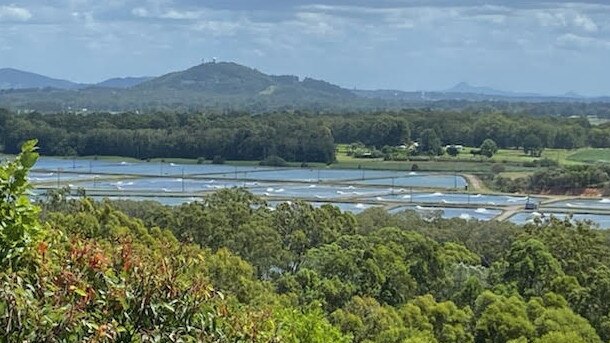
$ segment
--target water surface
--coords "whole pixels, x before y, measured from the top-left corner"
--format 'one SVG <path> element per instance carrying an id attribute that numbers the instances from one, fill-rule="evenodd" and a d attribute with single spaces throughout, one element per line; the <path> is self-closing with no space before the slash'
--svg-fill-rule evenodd
<path id="1" fill-rule="evenodd" d="M 509 220 L 514 223 L 519 224 L 533 223 L 536 217 L 542 220 L 547 220 L 551 216 L 561 219 L 565 219 L 568 215 L 567 213 L 549 212 L 545 213 L 537 212 L 520 212 L 510 218 Z M 590 221 L 598 225 L 602 229 L 610 229 L 610 215 L 582 214 L 572 214 L 572 221 Z"/>
<path id="2" fill-rule="evenodd" d="M 377 201 L 400 202 L 429 203 L 442 204 L 442 203 L 451 204 L 475 204 L 497 206 L 506 206 L 525 205 L 529 198 L 525 196 L 493 195 L 472 194 L 462 193 L 451 193 L 435 192 L 419 193 L 404 189 L 395 189 L 394 192 L 398 194 L 381 196 L 374 199 Z M 535 202 L 539 202 L 541 198 L 530 197 L 528 201 Z"/>
<path id="3" fill-rule="evenodd" d="M 436 174 L 414 174 L 407 176 L 394 178 L 370 179 L 358 182 L 374 185 L 393 185 L 396 187 L 418 187 L 441 188 L 451 188 L 464 189 L 468 183 L 464 177 L 458 175 Z"/>
<path id="4" fill-rule="evenodd" d="M 551 203 L 544 206 L 546 207 L 555 208 L 559 208 L 590 209 L 606 209 L 610 210 L 610 199 L 606 198 L 602 199 L 573 199 L 559 202 Z"/>

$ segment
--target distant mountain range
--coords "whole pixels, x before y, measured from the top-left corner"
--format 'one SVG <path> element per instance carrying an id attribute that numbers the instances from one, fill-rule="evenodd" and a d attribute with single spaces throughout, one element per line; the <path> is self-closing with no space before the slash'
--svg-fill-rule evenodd
<path id="1" fill-rule="evenodd" d="M 245 110 L 259 112 L 276 109 L 301 108 L 320 110 L 335 106 L 349 106 L 353 103 L 363 102 L 357 106 L 365 105 L 367 99 L 361 99 L 351 91 L 324 81 L 288 75 L 275 76 L 266 74 L 254 69 L 231 62 L 215 62 L 198 65 L 183 71 L 174 72 L 155 78 L 122 78 L 112 79 L 93 85 L 76 84 L 66 81 L 53 80 L 38 75 L 39 82 L 29 82 L 31 73 L 15 71 L 11 78 L 4 80 L 0 77 L 4 90 L 0 91 L 0 106 L 21 110 L 54 111 L 81 111 L 85 109 L 99 111 L 116 111 L 158 109 L 200 110 L 204 109 Z M 24 76 L 21 80 L 18 75 Z"/>
<path id="2" fill-rule="evenodd" d="M 399 108 L 410 106 L 423 107 L 435 102 L 475 101 L 480 102 L 498 101 L 505 102 L 547 102 L 610 101 L 609 98 L 585 98 L 573 93 L 560 96 L 546 96 L 538 94 L 501 91 L 492 88 L 473 86 L 463 82 L 443 91 L 426 91 L 408 92 L 397 90 L 349 90 L 324 81 L 288 75 L 269 75 L 252 68 L 230 62 L 213 62 L 199 65 L 183 71 L 174 72 L 158 77 L 136 77 L 114 78 L 95 84 L 80 84 L 13 69 L 0 69 L 0 106 L 21 110 L 54 111 L 81 111 L 85 109 L 97 111 L 115 111 L 161 109 L 200 110 L 204 109 L 245 110 L 257 112 L 279 109 L 302 109 L 325 110 L 340 108 L 359 109 Z"/>
<path id="3" fill-rule="evenodd" d="M 45 88 L 50 88 L 66 90 L 70 90 L 81 89 L 89 87 L 124 88 L 129 88 L 151 79 L 153 77 L 137 77 L 115 78 L 109 79 L 96 84 L 82 84 L 60 79 L 56 79 L 33 73 L 10 68 L 0 69 L 0 90 L 44 89 Z"/>

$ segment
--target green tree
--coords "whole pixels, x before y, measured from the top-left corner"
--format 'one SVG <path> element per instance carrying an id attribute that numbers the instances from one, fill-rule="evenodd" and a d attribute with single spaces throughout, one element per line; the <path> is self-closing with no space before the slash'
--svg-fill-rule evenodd
<path id="1" fill-rule="evenodd" d="M 410 317 L 413 309 L 406 309 L 410 306 L 416 306 L 423 317 L 426 324 L 418 324 L 416 328 L 430 328 L 439 343 L 450 343 L 473 342 L 474 337 L 470 331 L 470 325 L 472 318 L 472 314 L 470 309 L 463 310 L 458 308 L 452 301 L 436 302 L 431 295 L 424 295 L 416 298 L 399 311 L 406 318 Z"/>
<path id="2" fill-rule="evenodd" d="M 487 157 L 490 158 L 496 153 L 497 153 L 498 149 L 497 145 L 495 141 L 491 139 L 485 139 L 482 144 L 481 143 L 480 150 L 482 155 Z"/>
<path id="3" fill-rule="evenodd" d="M 507 265 L 505 269 L 503 278 L 505 282 L 514 282 L 518 290 L 527 295 L 541 295 L 550 290 L 553 280 L 564 275 L 559 263 L 553 256 L 542 242 L 534 239 L 528 239 L 526 240 L 518 240 L 514 242 L 506 258 Z"/>
<path id="4" fill-rule="evenodd" d="M 421 132 L 419 142 L 419 151 L 425 154 L 432 155 L 442 155 L 443 152 L 441 140 L 438 135 L 434 129 L 426 129 Z"/>
<path id="5" fill-rule="evenodd" d="M 342 213 L 336 206 L 326 205 L 319 208 L 315 208 L 310 204 L 301 201 L 292 203 L 283 203 L 277 206 L 273 214 L 273 226 L 278 233 L 283 245 L 290 255 L 285 261 L 283 267 L 287 270 L 295 271 L 299 269 L 308 250 L 325 244 L 332 243 L 342 235 L 355 233 L 356 224 L 355 219 L 350 213 Z"/>
<path id="6" fill-rule="evenodd" d="M 354 342 L 394 342 L 398 343 L 407 337 L 408 331 L 404 328 L 401 317 L 394 308 L 380 304 L 374 299 L 367 297 L 362 297 L 356 296 L 343 308 L 336 311 L 331 314 L 331 321 L 341 329 L 345 333 L 349 333 L 353 334 Z"/>
<path id="7" fill-rule="evenodd" d="M 459 155 L 459 149 L 453 145 L 449 146 L 446 149 L 447 154 L 451 156 L 451 157 L 455 157 Z"/>
<path id="8" fill-rule="evenodd" d="M 317 343 L 325 343 L 330 342 L 347 343 L 351 342 L 350 337 L 341 333 L 338 329 L 330 324 L 325 317 L 323 312 L 318 309 L 315 309 L 304 312 L 293 309 L 285 309 L 287 310 L 278 311 L 275 315 L 277 321 L 282 324 L 278 328 L 278 336 L 281 337 L 282 341 L 294 343 L 306 342 Z"/>
<path id="9" fill-rule="evenodd" d="M 37 141 L 33 140 L 23 144 L 21 152 L 14 161 L 0 167 L 0 264 L 5 268 L 9 269 L 16 267 L 26 250 L 34 244 L 41 234 L 38 216 L 39 209 L 31 205 L 27 192 L 30 188 L 27 178 L 28 171 L 35 163 L 38 157 L 36 150 Z"/>
<path id="10" fill-rule="evenodd" d="M 255 266 L 259 275 L 268 275 L 273 267 L 281 265 L 289 254 L 282 246 L 281 237 L 273 227 L 271 214 L 263 200 L 242 189 L 225 189 L 211 195 L 202 202 L 196 202 L 180 206 L 174 211 L 168 213 L 168 217 L 157 218 L 155 225 L 172 228 L 177 237 L 184 241 L 192 241 L 215 251 L 222 248 L 227 248 Z"/>
<path id="11" fill-rule="evenodd" d="M 574 313 L 568 308 L 552 309 L 546 309 L 534 322 L 538 336 L 543 337 L 550 333 L 561 333 L 565 335 L 576 333 L 584 343 L 601 343 L 601 340 L 593 328 L 587 320 Z"/>
<path id="12" fill-rule="evenodd" d="M 540 156 L 544 148 L 543 142 L 541 141 L 539 137 L 533 134 L 529 134 L 524 138 L 523 143 L 523 147 L 524 153 L 528 154 L 532 156 Z"/>
<path id="13" fill-rule="evenodd" d="M 535 336 L 535 328 L 528 317 L 525 303 L 520 299 L 514 296 L 506 297 L 486 291 L 476 300 L 475 313 L 478 318 L 476 323 L 475 334 L 475 341 L 480 342 L 499 343 L 522 338 L 529 339 Z"/>
<path id="14" fill-rule="evenodd" d="M 587 343 L 587 341 L 574 332 L 552 332 L 534 340 L 534 343 Z"/>
<path id="15" fill-rule="evenodd" d="M 432 240 L 427 238 L 419 233 L 402 230 L 395 228 L 386 228 L 375 231 L 372 235 L 373 242 L 384 245 L 400 257 L 408 267 L 409 273 L 416 282 L 419 294 L 424 294 L 440 290 L 446 285 L 447 279 L 447 262 L 443 259 L 442 250 L 439 244 Z"/>

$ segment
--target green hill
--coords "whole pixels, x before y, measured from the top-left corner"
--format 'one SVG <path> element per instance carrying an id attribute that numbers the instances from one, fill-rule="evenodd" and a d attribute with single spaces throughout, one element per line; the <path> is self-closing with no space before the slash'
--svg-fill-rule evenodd
<path id="1" fill-rule="evenodd" d="M 182 90 L 225 95 L 255 95 L 259 92 L 276 83 L 273 78 L 254 69 L 228 62 L 220 63 L 208 63 L 199 65 L 186 70 L 167 74 L 143 83 L 135 87 L 138 90 Z"/>
<path id="2" fill-rule="evenodd" d="M 355 94 L 340 87 L 324 81 L 307 78 L 301 81 L 296 76 L 288 75 L 278 76 L 268 75 L 249 67 L 230 62 L 222 62 L 218 63 L 206 63 L 178 72 L 170 73 L 143 83 L 135 87 L 134 91 L 173 91 L 196 92 L 203 96 L 224 96 L 235 97 L 264 98 L 268 97 L 287 102 L 304 100 L 310 98 L 329 99 L 338 97 L 347 98 L 356 98 Z"/>

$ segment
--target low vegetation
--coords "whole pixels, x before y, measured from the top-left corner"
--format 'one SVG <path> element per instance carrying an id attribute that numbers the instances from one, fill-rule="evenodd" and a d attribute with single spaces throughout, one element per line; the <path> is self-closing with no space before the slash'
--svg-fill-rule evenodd
<path id="1" fill-rule="evenodd" d="M 594 188 L 604 193 L 608 192 L 610 179 L 610 166 L 603 164 L 595 164 L 593 165 L 582 165 L 576 166 L 554 167 L 539 171 L 527 176 L 516 178 L 509 178 L 498 176 L 493 179 L 493 187 L 500 191 L 509 192 L 536 193 L 571 194 L 580 194 L 588 188 Z"/>

